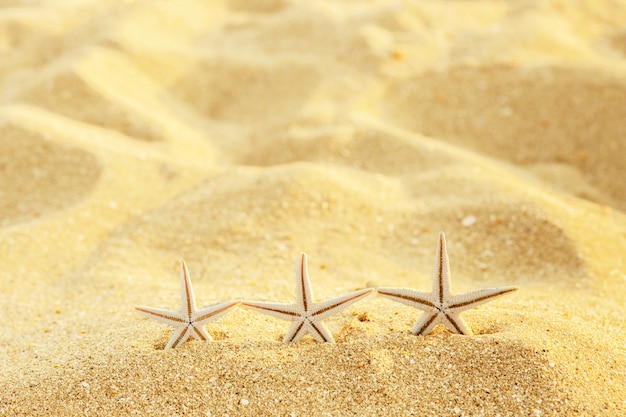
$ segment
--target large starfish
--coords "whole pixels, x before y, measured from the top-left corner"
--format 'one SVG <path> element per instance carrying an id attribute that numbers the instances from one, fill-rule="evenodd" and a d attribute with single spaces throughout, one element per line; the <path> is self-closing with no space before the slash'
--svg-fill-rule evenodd
<path id="1" fill-rule="evenodd" d="M 186 263 L 183 258 L 181 261 L 181 300 L 182 304 L 181 311 L 172 311 L 168 310 L 142 306 L 137 306 L 136 309 L 143 315 L 171 326 L 175 329 L 166 346 L 165 349 L 174 348 L 191 337 L 201 340 L 213 340 L 203 327 L 204 323 L 215 320 L 224 314 L 240 302 L 234 301 L 219 303 L 200 309 L 197 308 L 194 293 Z"/>
<path id="2" fill-rule="evenodd" d="M 495 297 L 517 290 L 517 287 L 504 287 L 480 289 L 464 294 L 454 296 L 450 294 L 450 275 L 449 260 L 446 245 L 445 234 L 440 231 L 433 277 L 433 289 L 431 293 L 418 292 L 410 289 L 400 288 L 378 288 L 378 294 L 396 301 L 416 308 L 425 311 L 414 326 L 412 332 L 417 335 L 421 334 L 425 335 L 431 332 L 437 324 L 442 324 L 453 332 L 472 336 L 472 329 L 460 318 L 460 313 L 490 300 Z"/>
<path id="3" fill-rule="evenodd" d="M 244 306 L 281 319 L 293 321 L 283 340 L 285 342 L 295 342 L 301 339 L 307 333 L 320 342 L 327 342 L 334 343 L 334 338 L 326 328 L 321 321 L 326 318 L 338 312 L 374 291 L 370 288 L 360 290 L 320 303 L 314 303 L 312 291 L 308 274 L 307 257 L 306 253 L 301 253 L 300 259 L 297 266 L 296 279 L 297 288 L 296 292 L 297 304 L 289 304 L 246 301 L 240 302 Z"/>

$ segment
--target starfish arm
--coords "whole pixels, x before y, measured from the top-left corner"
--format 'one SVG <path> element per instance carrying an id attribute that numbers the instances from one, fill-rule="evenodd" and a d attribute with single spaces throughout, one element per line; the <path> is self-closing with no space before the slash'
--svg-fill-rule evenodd
<path id="1" fill-rule="evenodd" d="M 297 303 L 306 313 L 310 310 L 313 304 L 313 295 L 308 272 L 307 254 L 301 253 L 296 269 L 296 297 Z"/>
<path id="2" fill-rule="evenodd" d="M 441 322 L 438 314 L 434 312 L 430 311 L 422 314 L 421 316 L 413 327 L 411 332 L 416 335 L 426 335 L 430 333 L 435 326 Z"/>
<path id="3" fill-rule="evenodd" d="M 150 307 L 142 306 L 138 306 L 134 308 L 141 314 L 147 317 L 174 327 L 178 327 L 187 322 L 187 320 L 182 313 L 169 310 Z"/>
<path id="4" fill-rule="evenodd" d="M 190 326 L 184 326 L 175 330 L 168 342 L 164 349 L 174 348 L 183 343 L 190 337 Z"/>
<path id="5" fill-rule="evenodd" d="M 212 340 L 212 338 L 206 331 L 202 325 L 198 323 L 195 323 L 189 331 L 190 332 L 192 337 L 198 340 L 206 341 L 207 340 Z"/>
<path id="6" fill-rule="evenodd" d="M 335 343 L 334 339 L 332 335 L 324 325 L 321 321 L 315 320 L 310 320 L 308 324 L 309 329 L 308 333 L 315 339 L 320 342 L 325 343 Z"/>
<path id="7" fill-rule="evenodd" d="M 195 312 L 197 308 L 196 304 L 194 291 L 192 286 L 190 277 L 187 265 L 184 259 L 181 259 L 181 269 L 180 273 L 181 285 L 181 297 L 182 311 L 186 313 L 190 318 Z"/>
<path id="8" fill-rule="evenodd" d="M 239 301 L 229 301 L 215 304 L 201 309 L 196 311 L 193 317 L 193 321 L 199 325 L 203 324 L 203 323 L 216 320 L 220 317 L 225 314 L 231 309 L 239 304 Z"/>
<path id="9" fill-rule="evenodd" d="M 432 299 L 433 297 L 431 293 L 425 293 L 403 288 L 378 288 L 377 292 L 382 296 L 390 299 L 394 301 L 402 303 L 424 311 L 433 311 L 437 309 Z"/>
<path id="10" fill-rule="evenodd" d="M 442 323 L 449 329 L 454 333 L 466 335 L 471 336 L 473 333 L 471 329 L 464 321 L 459 315 L 458 313 L 454 313 L 448 312 L 443 315 L 444 317 Z"/>
<path id="11" fill-rule="evenodd" d="M 299 341 L 307 332 L 307 320 L 303 317 L 300 319 L 293 322 L 290 326 L 288 330 L 283 339 L 283 343 L 295 342 Z"/>
<path id="12" fill-rule="evenodd" d="M 459 313 L 489 301 L 495 297 L 512 292 L 518 289 L 517 287 L 499 287 L 495 288 L 489 288 L 472 291 L 468 293 L 452 297 L 448 303 L 448 309 L 452 312 Z"/>
<path id="13" fill-rule="evenodd" d="M 347 307 L 372 293 L 375 290 L 371 288 L 367 288 L 361 290 L 355 291 L 345 295 L 320 303 L 313 306 L 310 315 L 315 318 L 316 321 L 322 320 L 330 316 L 339 312 Z"/>
<path id="14" fill-rule="evenodd" d="M 451 276 L 446 241 L 444 232 L 439 232 L 438 243 L 435 258 L 435 265 L 433 273 L 433 294 L 436 296 L 439 303 L 443 303 L 449 296 L 450 290 L 450 280 Z"/>
<path id="15" fill-rule="evenodd" d="M 249 308 L 274 317 L 285 320 L 296 320 L 303 316 L 304 313 L 297 305 L 265 302 L 243 301 L 240 304 L 244 307 Z"/>

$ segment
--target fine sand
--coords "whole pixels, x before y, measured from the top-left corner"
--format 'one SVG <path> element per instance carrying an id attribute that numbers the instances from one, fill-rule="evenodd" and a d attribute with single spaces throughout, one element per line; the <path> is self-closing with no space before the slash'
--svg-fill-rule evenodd
<path id="1" fill-rule="evenodd" d="M 215 0 L 44 1 L 8 0 L 0 8 L 0 416 L 383 416 L 626 416 L 626 0 L 359 1 Z M 136 304 L 173 309 L 180 306 L 178 268 L 181 257 L 187 260 L 199 306 L 232 299 L 295 302 L 294 266 L 301 251 L 308 253 L 312 287 L 319 302 L 364 287 L 406 287 L 429 292 L 437 239 L 440 230 L 446 231 L 454 292 L 514 284 L 519 290 L 462 314 L 475 335 L 456 335 L 441 327 L 425 337 L 408 332 L 421 312 L 373 294 L 325 321 L 337 344 L 321 344 L 306 336 L 300 343 L 282 344 L 289 323 L 239 307 L 205 327 L 214 341 L 190 341 L 172 350 L 164 350 L 172 329 L 136 313 Z"/>

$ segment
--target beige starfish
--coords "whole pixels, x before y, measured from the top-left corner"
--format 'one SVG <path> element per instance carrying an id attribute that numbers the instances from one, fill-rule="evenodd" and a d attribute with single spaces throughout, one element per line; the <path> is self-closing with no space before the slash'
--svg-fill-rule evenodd
<path id="1" fill-rule="evenodd" d="M 464 294 L 454 296 L 450 294 L 450 273 L 449 262 L 446 245 L 445 234 L 440 232 L 436 254 L 433 284 L 433 289 L 431 293 L 417 292 L 411 289 L 397 288 L 378 288 L 378 294 L 396 301 L 425 311 L 411 331 L 417 335 L 430 333 L 438 324 L 442 324 L 453 332 L 472 336 L 472 331 L 460 317 L 460 313 L 490 300 L 495 297 L 517 290 L 517 287 L 508 287 L 488 288 L 477 290 Z"/>
<path id="2" fill-rule="evenodd" d="M 321 321 L 334 314 L 373 292 L 374 290 L 369 288 L 360 290 L 320 303 L 314 303 L 312 291 L 308 274 L 307 257 L 306 253 L 301 253 L 296 274 L 296 288 L 297 304 L 287 304 L 245 301 L 240 302 L 244 306 L 281 319 L 293 321 L 283 340 L 285 342 L 294 342 L 300 340 L 307 332 L 315 339 L 321 342 L 335 343 L 333 337 Z"/>
<path id="3" fill-rule="evenodd" d="M 174 348 L 191 337 L 201 340 L 213 340 L 203 327 L 204 323 L 215 320 L 224 314 L 239 303 L 238 301 L 223 302 L 199 309 L 197 308 L 194 293 L 186 263 L 183 258 L 181 261 L 181 300 L 182 304 L 181 311 L 174 311 L 142 306 L 137 306 L 136 309 L 143 315 L 171 326 L 175 329 L 166 346 L 165 349 Z"/>

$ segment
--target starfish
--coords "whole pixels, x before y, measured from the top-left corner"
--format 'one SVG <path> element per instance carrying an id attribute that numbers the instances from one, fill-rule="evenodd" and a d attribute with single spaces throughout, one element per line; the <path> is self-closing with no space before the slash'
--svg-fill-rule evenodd
<path id="1" fill-rule="evenodd" d="M 517 290 L 517 287 L 504 287 L 480 289 L 460 295 L 450 295 L 450 275 L 449 260 L 446 245 L 445 234 L 440 232 L 436 254 L 433 278 L 433 289 L 431 293 L 418 292 L 410 289 L 400 288 L 378 288 L 378 294 L 396 301 L 416 308 L 425 311 L 412 329 L 412 333 L 425 335 L 431 332 L 438 324 L 442 324 L 455 333 L 467 335 L 472 335 L 472 331 L 460 317 L 460 313 L 491 300 L 493 298 Z"/>
<path id="2" fill-rule="evenodd" d="M 181 300 L 182 304 L 181 311 L 172 311 L 168 310 L 142 306 L 137 306 L 136 309 L 143 315 L 171 326 L 175 329 L 166 346 L 165 349 L 174 348 L 191 337 L 201 340 L 213 340 L 203 327 L 204 323 L 215 320 L 240 302 L 234 301 L 219 303 L 200 309 L 197 308 L 193 289 L 185 260 L 181 261 Z"/>
<path id="3" fill-rule="evenodd" d="M 308 274 L 307 257 L 306 253 L 301 253 L 296 272 L 296 292 L 297 304 L 287 304 L 263 302 L 241 301 L 243 306 L 281 319 L 293 321 L 283 340 L 285 342 L 295 342 L 300 340 L 307 332 L 315 339 L 320 342 L 334 343 L 334 338 L 326 328 L 321 321 L 326 318 L 340 311 L 373 292 L 372 288 L 363 289 L 320 303 L 313 303 L 313 295 Z"/>

